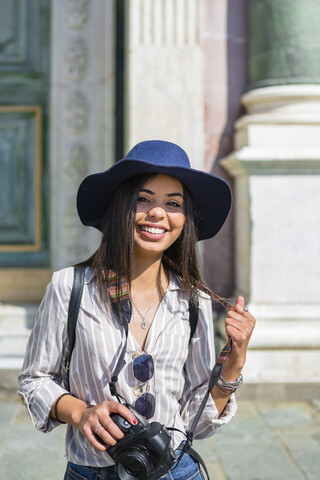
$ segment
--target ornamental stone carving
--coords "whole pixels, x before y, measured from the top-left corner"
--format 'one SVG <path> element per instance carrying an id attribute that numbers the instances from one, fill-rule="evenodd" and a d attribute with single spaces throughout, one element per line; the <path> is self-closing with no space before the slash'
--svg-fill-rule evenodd
<path id="1" fill-rule="evenodd" d="M 83 41 L 76 41 L 68 46 L 65 53 L 65 65 L 66 71 L 68 78 L 75 82 L 81 80 L 85 77 L 87 72 L 88 58 L 88 52 L 87 47 Z"/>
<path id="2" fill-rule="evenodd" d="M 84 177 L 88 175 L 88 156 L 87 152 L 83 146 L 79 144 L 73 144 L 70 148 L 66 158 L 65 177 L 66 181 L 71 185 L 78 186 L 80 182 Z"/>
<path id="3" fill-rule="evenodd" d="M 69 96 L 67 100 L 65 111 L 66 126 L 69 132 L 73 134 L 79 134 L 85 131 L 87 127 L 88 123 L 88 118 L 89 114 L 88 103 L 86 98 L 81 91 L 73 91 Z"/>
<path id="4" fill-rule="evenodd" d="M 66 207 L 64 214 L 64 230 L 67 236 L 70 238 L 74 239 L 79 238 L 79 232 L 81 224 L 78 216 L 74 199 L 70 200 Z"/>
<path id="5" fill-rule="evenodd" d="M 73 29 L 80 29 L 84 26 L 88 19 L 89 13 L 89 0 L 66 0 L 66 21 L 68 26 Z"/>

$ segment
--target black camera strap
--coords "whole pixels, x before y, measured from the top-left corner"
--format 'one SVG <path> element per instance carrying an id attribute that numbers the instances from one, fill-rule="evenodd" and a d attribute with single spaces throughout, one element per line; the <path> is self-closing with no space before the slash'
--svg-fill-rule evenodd
<path id="1" fill-rule="evenodd" d="M 119 374 L 124 367 L 126 362 L 124 360 L 127 348 L 128 332 L 128 325 L 131 319 L 132 307 L 129 298 L 120 300 L 120 309 L 116 303 L 112 303 L 113 312 L 117 319 L 119 319 L 119 315 L 123 315 L 125 321 L 120 323 L 124 324 L 123 325 L 125 333 L 125 341 L 119 358 L 109 384 L 111 395 L 116 396 L 120 404 L 121 403 L 126 403 L 124 398 L 118 394 L 116 387 L 116 383 L 118 379 Z"/>
<path id="2" fill-rule="evenodd" d="M 176 468 L 180 462 L 184 453 L 187 453 L 193 458 L 201 465 L 205 472 L 207 476 L 208 480 L 210 480 L 209 474 L 206 467 L 205 463 L 199 453 L 195 451 L 192 447 L 194 436 L 194 432 L 210 395 L 212 390 L 217 383 L 222 374 L 224 366 L 225 361 L 224 359 L 222 364 L 217 362 L 221 361 L 225 354 L 229 354 L 232 345 L 228 343 L 223 349 L 219 356 L 218 360 L 213 369 L 211 375 L 206 393 L 203 398 L 199 408 L 191 426 L 190 430 L 186 433 L 187 440 L 182 442 L 178 448 L 181 452 L 176 463 L 174 468 Z"/>
<path id="3" fill-rule="evenodd" d="M 69 348 L 66 358 L 65 365 L 66 378 L 64 380 L 64 384 L 67 390 L 70 390 L 69 379 L 69 375 L 71 356 L 74 348 L 76 336 L 76 325 L 83 291 L 84 285 L 85 267 L 81 266 L 74 266 L 74 272 L 73 285 L 70 297 L 68 311 L 68 319 L 67 326 L 68 330 Z"/>

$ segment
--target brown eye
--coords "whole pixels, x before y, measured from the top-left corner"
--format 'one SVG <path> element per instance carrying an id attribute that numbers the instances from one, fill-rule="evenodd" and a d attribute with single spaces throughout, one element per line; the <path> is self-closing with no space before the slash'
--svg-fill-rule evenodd
<path id="1" fill-rule="evenodd" d="M 149 199 L 143 196 L 138 196 L 137 202 L 138 201 L 140 203 L 145 203 L 149 202 Z"/>
<path id="2" fill-rule="evenodd" d="M 172 207 L 179 208 L 182 206 L 180 204 L 175 201 L 171 201 L 166 204 Z"/>

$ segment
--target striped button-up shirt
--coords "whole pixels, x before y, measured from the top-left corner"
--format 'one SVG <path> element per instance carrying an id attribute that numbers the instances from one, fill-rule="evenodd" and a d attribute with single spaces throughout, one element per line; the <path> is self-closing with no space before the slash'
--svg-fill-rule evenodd
<path id="1" fill-rule="evenodd" d="M 170 281 L 147 336 L 144 351 L 152 356 L 154 364 L 154 374 L 147 386 L 141 386 L 155 396 L 156 402 L 154 417 L 150 420 L 185 431 L 189 429 L 206 391 L 215 358 L 211 300 L 205 293 L 199 293 L 199 307 L 197 327 L 189 346 L 190 328 L 188 306 L 188 294 L 184 291 L 178 278 L 170 271 Z M 67 268 L 54 273 L 38 312 L 34 328 L 30 336 L 22 372 L 19 377 L 19 394 L 24 400 L 36 427 L 43 432 L 48 432 L 60 424 L 50 416 L 50 408 L 54 401 L 66 391 L 62 384 L 66 356 L 68 352 L 67 313 L 73 278 L 73 268 Z M 99 298 L 96 285 L 89 266 L 85 272 L 85 282 L 76 329 L 76 341 L 70 364 L 70 392 L 90 405 L 96 405 L 105 400 L 116 400 L 110 393 L 109 382 L 125 341 L 125 331 L 117 326 Z M 74 463 L 91 466 L 107 466 L 113 464 L 112 459 L 104 452 L 97 451 L 77 428 L 68 425 L 66 440 L 67 459 Z M 213 434 L 218 427 L 230 421 L 236 410 L 236 403 L 233 394 L 220 418 L 214 403 L 210 396 L 196 429 L 195 438 L 204 438 Z M 133 406 L 136 399 L 133 387 L 138 383 L 133 376 L 132 365 L 134 353 L 141 353 L 141 348 L 129 328 L 125 365 L 119 376 L 116 390 Z M 178 432 L 173 432 L 173 445 L 175 449 L 185 437 Z"/>

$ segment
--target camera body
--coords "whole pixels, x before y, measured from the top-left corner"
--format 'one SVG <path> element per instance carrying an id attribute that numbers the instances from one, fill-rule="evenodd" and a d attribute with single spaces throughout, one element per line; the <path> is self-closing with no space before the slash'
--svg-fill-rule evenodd
<path id="1" fill-rule="evenodd" d="M 114 413 L 109 415 L 123 433 L 125 437 L 117 442 L 114 446 L 109 448 L 107 454 L 114 460 L 117 475 L 120 480 L 155 480 L 168 472 L 172 466 L 176 458 L 174 451 L 170 446 L 171 441 L 171 437 L 165 426 L 156 421 L 150 423 L 146 420 L 130 405 L 126 405 L 135 416 L 137 420 L 137 425 L 132 425 L 124 418 L 120 415 Z M 98 440 L 103 443 L 99 436 Z"/>

